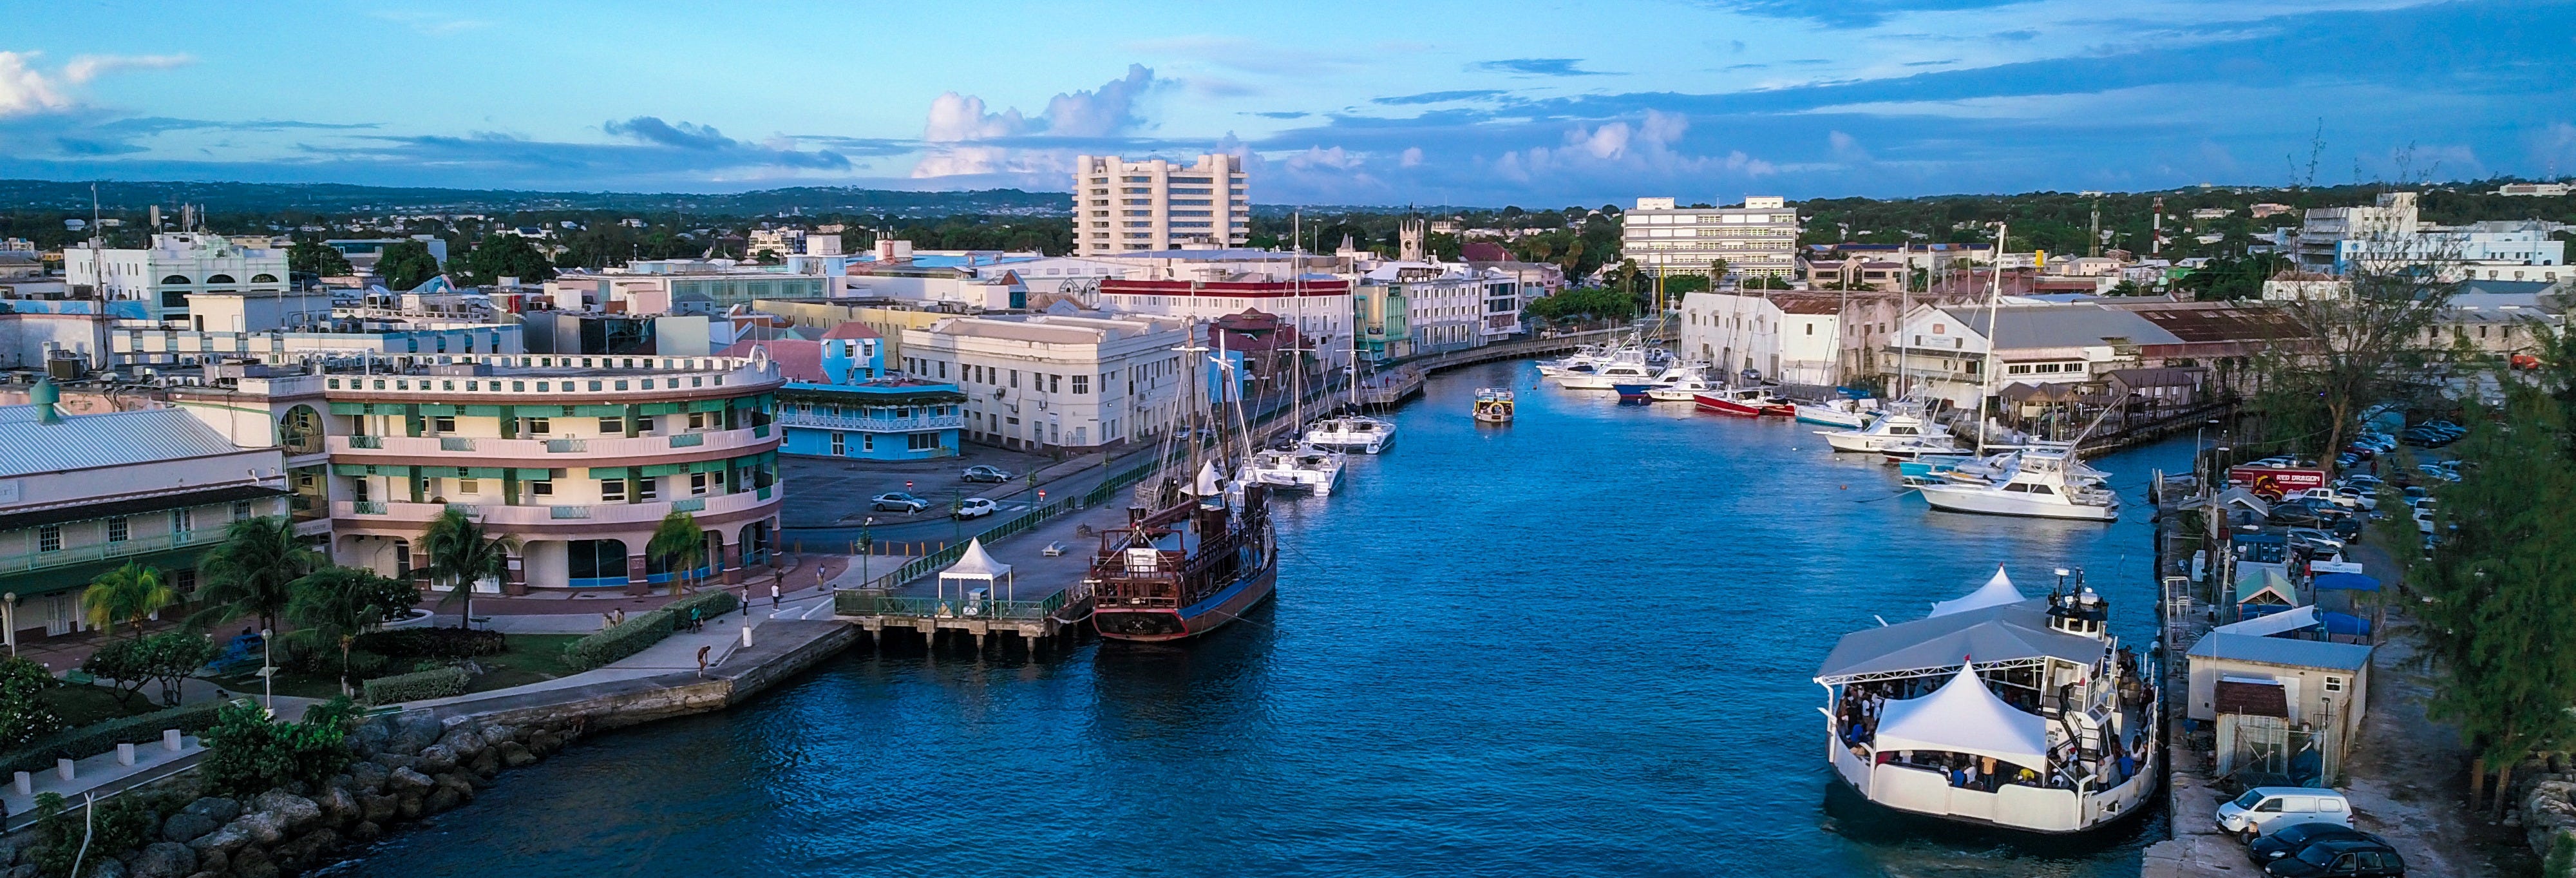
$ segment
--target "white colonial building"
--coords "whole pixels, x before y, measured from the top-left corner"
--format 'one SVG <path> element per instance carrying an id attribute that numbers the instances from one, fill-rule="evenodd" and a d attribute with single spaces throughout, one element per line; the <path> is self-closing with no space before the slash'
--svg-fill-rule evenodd
<path id="1" fill-rule="evenodd" d="M 281 294 L 289 285 L 288 258 L 284 249 L 244 247 L 216 234 L 190 232 L 154 234 L 150 247 L 141 249 L 96 248 L 95 243 L 64 248 L 66 278 L 72 287 L 97 289 L 105 299 L 143 301 L 152 319 L 164 321 L 183 320 L 187 316 L 191 294 Z"/>

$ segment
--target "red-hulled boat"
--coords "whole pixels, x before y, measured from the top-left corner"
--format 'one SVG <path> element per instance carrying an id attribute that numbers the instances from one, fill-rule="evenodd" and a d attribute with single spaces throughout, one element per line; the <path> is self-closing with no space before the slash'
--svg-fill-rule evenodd
<path id="1" fill-rule="evenodd" d="M 1693 398 L 1696 409 L 1744 417 L 1763 417 L 1768 416 L 1791 417 L 1795 415 L 1794 405 L 1760 388 L 1741 388 L 1711 393 L 1695 394 Z"/>

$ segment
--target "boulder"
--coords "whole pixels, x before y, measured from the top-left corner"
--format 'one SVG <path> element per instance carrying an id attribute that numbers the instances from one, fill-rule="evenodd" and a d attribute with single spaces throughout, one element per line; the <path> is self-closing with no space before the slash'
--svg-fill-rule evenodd
<path id="1" fill-rule="evenodd" d="M 221 827 L 222 823 L 209 816 L 182 811 L 169 817 L 164 823 L 161 830 L 162 837 L 168 841 L 185 844 L 212 832 Z"/>
<path id="2" fill-rule="evenodd" d="M 7 867 L 16 862 L 20 852 L 17 846 L 4 840 L 0 840 L 0 871 L 5 871 Z"/>
<path id="3" fill-rule="evenodd" d="M 389 770 L 384 766 L 370 762 L 358 762 L 350 767 L 350 776 L 356 790 L 367 792 L 378 792 L 384 787 Z"/>
<path id="4" fill-rule="evenodd" d="M 87 868 L 86 878 L 132 878 L 128 868 L 123 862 L 113 858 L 103 858 L 95 861 L 95 865 Z"/>
<path id="5" fill-rule="evenodd" d="M 242 816 L 229 824 L 227 828 L 240 828 L 246 833 L 252 842 L 258 845 L 273 845 L 284 839 L 287 829 L 285 822 L 278 814 L 255 811 Z"/>
<path id="6" fill-rule="evenodd" d="M 132 865 L 132 878 L 182 878 L 195 872 L 198 865 L 197 853 L 183 843 L 162 842 L 145 846 Z"/>
<path id="7" fill-rule="evenodd" d="M 435 784 L 428 776 L 409 768 L 399 768 L 390 773 L 387 782 L 387 789 L 398 795 L 415 795 L 424 793 Z"/>
<path id="8" fill-rule="evenodd" d="M 240 878 L 276 878 L 279 874 L 279 869 L 271 857 L 262 849 L 253 847 L 244 849 L 233 858 L 231 873 Z"/>
<path id="9" fill-rule="evenodd" d="M 526 745 L 530 751 L 542 756 L 561 748 L 564 742 L 563 738 L 553 731 L 539 730 L 527 735 Z"/>
<path id="10" fill-rule="evenodd" d="M 463 804 L 467 799 L 454 788 L 442 786 L 422 799 L 419 806 L 422 812 L 432 814 L 445 812 Z"/>
<path id="11" fill-rule="evenodd" d="M 397 813 L 399 806 L 399 798 L 387 795 L 372 795 L 361 798 L 358 819 L 363 823 L 375 823 L 380 824 L 389 820 Z"/>
<path id="12" fill-rule="evenodd" d="M 528 747 L 515 741 L 507 741 L 497 746 L 494 751 L 498 754 L 499 761 L 504 767 L 513 768 L 523 767 L 537 762 L 538 758 Z"/>
<path id="13" fill-rule="evenodd" d="M 355 821 L 359 815 L 359 808 L 356 798 L 345 788 L 335 786 L 325 790 L 322 795 L 313 800 L 320 808 L 324 824 L 336 828 Z"/>
<path id="14" fill-rule="evenodd" d="M 465 801 L 470 801 L 474 798 L 480 779 L 469 773 L 460 771 L 437 776 L 436 781 L 439 788 L 455 790 Z"/>
<path id="15" fill-rule="evenodd" d="M 211 818 L 219 823 L 228 822 L 240 816 L 243 810 L 241 804 L 234 799 L 218 797 L 203 797 L 195 800 L 182 808 L 182 813 L 197 814 Z"/>
<path id="16" fill-rule="evenodd" d="M 384 751 L 393 734 L 394 727 L 389 718 L 374 718 L 359 724 L 349 738 L 353 751 L 361 758 L 368 758 Z"/>
<path id="17" fill-rule="evenodd" d="M 435 774 L 452 770 L 459 763 L 459 757 L 453 749 L 441 744 L 433 744 L 418 752 L 418 769 L 426 773 Z"/>
<path id="18" fill-rule="evenodd" d="M 0 878 L 39 878 L 40 874 L 39 868 L 33 864 L 21 864 L 0 873 Z"/>
<path id="19" fill-rule="evenodd" d="M 486 739 L 471 727 L 461 726 L 446 733 L 437 743 L 441 746 L 445 746 L 460 759 L 468 759 L 484 750 L 487 745 Z"/>
<path id="20" fill-rule="evenodd" d="M 326 858 L 339 844 L 341 839 L 337 832 L 328 828 L 323 828 L 297 838 L 273 850 L 272 856 L 282 869 L 298 871 L 326 862 Z"/>
<path id="21" fill-rule="evenodd" d="M 415 712 L 400 715 L 393 720 L 393 730 L 385 746 L 388 751 L 407 755 L 414 754 L 436 742 L 444 732 L 442 724 L 438 718 L 427 713 Z"/>
<path id="22" fill-rule="evenodd" d="M 486 749 L 477 752 L 474 757 L 466 762 L 466 768 L 479 777 L 488 778 L 496 774 L 500 768 L 501 762 L 499 753 L 493 749 Z"/>
<path id="23" fill-rule="evenodd" d="M 314 800 L 298 795 L 273 790 L 256 797 L 254 804 L 258 811 L 275 815 L 284 830 L 292 832 L 306 828 L 320 821 L 323 815 L 322 809 Z"/>
<path id="24" fill-rule="evenodd" d="M 387 752 L 378 755 L 368 761 L 389 771 L 396 768 L 407 767 L 416 767 L 418 761 L 417 757 Z"/>
<path id="25" fill-rule="evenodd" d="M 230 862 L 229 856 L 221 851 L 211 851 L 199 850 L 199 865 L 201 872 L 219 875 L 223 874 L 229 870 Z"/>
<path id="26" fill-rule="evenodd" d="M 355 842 L 362 843 L 372 842 L 381 836 L 383 831 L 378 823 L 371 821 L 361 821 L 351 828 L 348 834 L 348 838 Z"/>
<path id="27" fill-rule="evenodd" d="M 486 724 L 477 731 L 486 742 L 488 746 L 496 746 L 503 742 L 517 740 L 524 731 L 520 728 L 504 724 Z"/>
<path id="28" fill-rule="evenodd" d="M 422 797 L 417 795 L 407 795 L 399 799 L 396 815 L 400 820 L 407 821 L 417 820 L 424 814 Z"/>
<path id="29" fill-rule="evenodd" d="M 192 840 L 188 844 L 202 855 L 225 855 L 248 846 L 253 840 L 250 830 L 236 822 L 227 824 L 211 832 Z"/>

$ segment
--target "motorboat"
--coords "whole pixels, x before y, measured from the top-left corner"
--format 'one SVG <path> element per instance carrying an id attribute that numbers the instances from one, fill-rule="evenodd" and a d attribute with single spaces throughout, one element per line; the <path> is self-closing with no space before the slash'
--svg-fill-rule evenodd
<path id="1" fill-rule="evenodd" d="M 1838 452 L 1875 453 L 1898 452 L 1908 459 L 1926 453 L 1937 454 L 1964 452 L 1947 432 L 1932 424 L 1923 416 L 1919 407 L 1906 406 L 1886 412 L 1866 428 L 1851 430 L 1818 430 L 1814 432 L 1825 437 L 1828 445 Z"/>
<path id="2" fill-rule="evenodd" d="M 1945 482 L 1920 484 L 1915 488 L 1934 509 L 1979 514 L 2115 522 L 2120 506 L 2117 493 L 2069 474 L 2073 457 L 2022 455 L 2003 479 L 1978 483 Z"/>
<path id="3" fill-rule="evenodd" d="M 1361 415 L 1344 415 L 1320 420 L 1309 426 L 1304 436 L 1305 444 L 1324 450 L 1378 454 L 1391 445 L 1397 427 L 1392 421 Z"/>
<path id="4" fill-rule="evenodd" d="M 1543 377 L 1553 378 L 1571 371 L 1591 372 L 1608 359 L 1608 350 L 1596 345 L 1581 345 L 1575 352 L 1557 360 L 1542 360 L 1535 364 Z"/>
<path id="5" fill-rule="evenodd" d="M 1619 393 L 1624 402 L 1632 398 L 1663 399 L 1654 392 L 1692 385 L 1704 389 L 1714 387 L 1705 381 L 1706 365 L 1698 363 L 1681 363 L 1666 367 L 1644 382 L 1614 384 L 1613 389 Z"/>
<path id="6" fill-rule="evenodd" d="M 1487 387 L 1476 389 L 1472 412 L 1474 418 L 1478 423 L 1501 424 L 1510 423 L 1515 417 L 1516 402 L 1514 393 L 1511 389 Z"/>
<path id="7" fill-rule="evenodd" d="M 1651 384 L 1663 370 L 1649 364 L 1641 356 L 1636 359 L 1621 359 L 1601 364 L 1589 372 L 1571 372 L 1558 376 L 1557 381 L 1560 387 L 1571 390 L 1610 390 L 1621 384 Z"/>
<path id="8" fill-rule="evenodd" d="M 1840 638 L 1813 679 L 1826 689 L 1826 759 L 1835 780 L 1879 807 L 1969 825 L 2041 834 L 2074 834 L 2119 825 L 2151 810 L 2161 775 L 2157 657 L 2125 648 L 2108 631 L 2109 603 L 2082 583 L 2082 572 L 2044 597 L 2024 598 L 1999 568 L 1994 578 L 1962 598 L 1939 602 L 1926 618 L 1862 628 Z"/>
<path id="9" fill-rule="evenodd" d="M 1692 398 L 1698 410 L 1715 412 L 1743 417 L 1792 416 L 1795 410 L 1793 405 L 1775 395 L 1768 388 L 1752 387 L 1697 394 Z"/>
<path id="10" fill-rule="evenodd" d="M 2027 456 L 2066 458 L 2068 451 L 2063 445 L 2014 448 L 1982 457 L 1971 457 L 1956 462 L 1939 474 L 1953 481 L 1965 483 L 1993 483 L 2008 476 Z M 2085 464 L 2078 460 L 2062 463 L 2070 480 L 2081 485 L 2100 485 L 2106 482 L 2108 474 Z"/>
<path id="11" fill-rule="evenodd" d="M 1330 496 L 1345 467 L 1345 454 L 1308 445 L 1301 445 L 1292 449 L 1266 449 L 1254 452 L 1246 458 L 1239 480 L 1245 483 L 1255 483 L 1284 488 L 1303 488 L 1318 496 Z"/>
<path id="12" fill-rule="evenodd" d="M 1819 403 L 1797 403 L 1794 408 L 1794 417 L 1799 422 L 1857 430 L 1864 428 L 1877 416 L 1874 408 L 1864 408 L 1864 400 L 1837 399 Z"/>

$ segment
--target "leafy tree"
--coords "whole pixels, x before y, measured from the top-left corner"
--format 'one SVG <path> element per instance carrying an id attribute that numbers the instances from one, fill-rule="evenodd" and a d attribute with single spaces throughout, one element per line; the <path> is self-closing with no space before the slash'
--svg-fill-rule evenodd
<path id="1" fill-rule="evenodd" d="M 463 260 L 464 269 L 460 274 L 464 283 L 476 285 L 496 284 L 501 277 L 514 277 L 523 283 L 539 282 L 554 277 L 556 272 L 554 265 L 529 239 L 515 234 L 490 233 L 486 235 Z"/>
<path id="2" fill-rule="evenodd" d="M 2307 432 L 2285 433 L 2278 427 L 2270 428 L 2274 438 L 2305 443 L 2321 439 L 2318 457 L 2331 457 L 2351 432 L 2360 411 L 2380 401 L 2424 387 L 2428 376 L 2424 368 L 2433 355 L 2427 332 L 2458 286 L 2409 269 L 2390 270 L 2358 265 L 2344 276 L 2349 290 L 2342 295 L 2309 297 L 2283 302 L 2281 308 L 2303 332 L 2300 342 L 2270 345 L 2255 361 L 2263 384 L 2254 410 L 2267 418 L 2313 428 Z"/>
<path id="3" fill-rule="evenodd" d="M 119 704 L 125 704 L 146 685 L 159 683 L 164 705 L 176 706 L 180 700 L 179 681 L 191 677 L 220 651 L 205 635 L 182 632 L 166 632 L 144 638 L 112 642 L 103 646 L 82 663 L 83 670 L 97 677 L 117 681 Z"/>
<path id="4" fill-rule="evenodd" d="M 136 638 L 141 638 L 143 622 L 154 613 L 177 602 L 179 597 L 175 590 L 164 584 L 158 570 L 135 562 L 128 562 L 120 567 L 100 574 L 83 593 L 82 601 L 88 621 L 94 626 L 111 631 L 115 622 L 124 621 L 131 625 Z"/>
<path id="5" fill-rule="evenodd" d="M 62 720 L 40 698 L 43 691 L 63 684 L 45 668 L 32 660 L 12 657 L 0 660 L 0 747 L 17 747 L 62 727 Z"/>
<path id="6" fill-rule="evenodd" d="M 2576 662 L 2576 602 L 2567 599 L 2566 583 L 2576 582 L 2576 460 L 2569 457 L 2565 433 L 2566 414 L 2552 397 L 2528 385 L 2509 384 L 2501 421 L 2473 408 L 2471 434 L 2459 445 L 2464 459 L 2476 461 L 2459 483 L 2441 488 L 2434 526 L 2443 537 L 2432 562 L 2416 568 L 2416 583 L 2428 599 L 2423 608 L 2428 654 L 2443 680 L 2429 706 L 2434 716 L 2456 722 L 2477 756 L 2470 801 L 2490 765 L 2496 771 L 2495 811 L 2500 815 L 2510 794 L 2512 766 L 2534 752 L 2563 750 L 2576 743 Z"/>
<path id="7" fill-rule="evenodd" d="M 290 272 L 327 276 L 346 276 L 355 274 L 355 269 L 343 253 L 314 239 L 297 240 L 288 250 Z"/>
<path id="8" fill-rule="evenodd" d="M 496 579 L 507 576 L 507 558 L 518 550 L 518 539 L 509 536 L 489 537 L 482 526 L 452 507 L 431 523 L 421 542 L 427 557 L 427 571 L 433 580 L 452 587 L 439 601 L 440 607 L 461 596 L 464 602 L 464 614 L 460 619 L 460 628 L 470 627 L 474 583 L 487 578 Z"/>
<path id="9" fill-rule="evenodd" d="M 357 711 L 345 695 L 309 708 L 302 722 L 288 723 L 272 720 L 264 710 L 246 703 L 236 703 L 220 709 L 215 726 L 202 733 L 208 747 L 200 769 L 212 794 L 248 797 L 292 782 L 323 783 L 354 760 L 345 740 Z"/>
<path id="10" fill-rule="evenodd" d="M 648 542 L 647 555 L 662 562 L 665 568 L 673 572 L 672 591 L 675 595 L 682 591 L 686 582 L 704 562 L 706 554 L 706 537 L 691 513 L 674 510 L 661 520 Z"/>
<path id="11" fill-rule="evenodd" d="M 384 280 L 385 286 L 394 291 L 411 290 L 441 273 L 441 268 L 424 241 L 402 241 L 385 246 L 373 270 Z"/>
<path id="12" fill-rule="evenodd" d="M 283 516 L 271 516 L 235 522 L 229 526 L 224 541 L 210 550 L 199 562 L 200 587 L 196 597 L 205 607 L 187 618 L 186 625 L 196 631 L 242 616 L 256 616 L 264 630 L 276 630 L 278 615 L 291 599 L 291 582 L 324 565 L 324 559 L 298 539 L 291 522 Z"/>
<path id="13" fill-rule="evenodd" d="M 350 691 L 350 655 L 352 642 L 369 628 L 398 619 L 422 599 L 417 587 L 411 583 L 384 577 L 366 569 L 334 566 L 306 575 L 292 583 L 293 595 L 284 613 L 298 628 L 289 635 L 290 641 L 309 648 L 327 645 L 338 648 L 341 659 L 341 682 L 344 695 Z"/>
<path id="14" fill-rule="evenodd" d="M 2218 256 L 2173 283 L 2178 289 L 2190 291 L 2197 301 L 2216 301 L 2258 299 L 2263 295 L 2263 283 L 2292 266 L 2287 258 L 2271 253 L 2238 256 Z"/>

